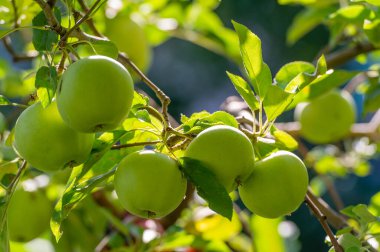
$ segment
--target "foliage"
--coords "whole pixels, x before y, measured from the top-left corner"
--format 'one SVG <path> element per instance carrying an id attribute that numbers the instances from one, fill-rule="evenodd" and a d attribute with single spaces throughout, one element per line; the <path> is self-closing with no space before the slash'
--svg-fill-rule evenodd
<path id="1" fill-rule="evenodd" d="M 142 80 L 158 98 L 161 106 L 152 105 L 152 99 L 136 89 L 129 114 L 115 130 L 97 133 L 88 161 L 75 167 L 52 173 L 44 173 L 24 161 L 11 147 L 14 133 L 12 127 L 1 132 L 0 193 L 0 250 L 27 251 L 38 251 L 44 243 L 54 246 L 54 251 L 91 251 L 106 248 L 110 251 L 174 251 L 179 248 L 185 248 L 189 251 L 257 251 L 299 251 L 298 228 L 284 217 L 269 220 L 248 212 L 238 199 L 236 191 L 228 192 L 205 163 L 184 156 L 187 146 L 201 131 L 216 125 L 227 125 L 241 130 L 252 141 L 256 162 L 280 150 L 297 151 L 309 169 L 311 179 L 305 201 L 328 235 L 327 243 L 333 251 L 376 251 L 380 242 L 379 228 L 380 202 L 379 192 L 373 196 L 368 206 L 363 204 L 342 208 L 334 186 L 335 179 L 350 176 L 368 176 L 371 172 L 371 163 L 379 151 L 379 120 L 380 98 L 379 65 L 371 63 L 368 69 L 355 71 L 335 68 L 355 58 L 361 62 L 372 62 L 379 57 L 377 49 L 380 45 L 380 2 L 376 0 L 277 0 L 282 5 L 302 5 L 287 33 L 287 44 L 295 45 L 318 25 L 325 25 L 330 33 L 329 42 L 314 62 L 296 61 L 285 64 L 275 74 L 265 62 L 260 38 L 245 25 L 232 21 L 232 30 L 217 14 L 218 0 L 171 1 L 167 0 L 123 1 L 118 5 L 105 0 L 56 1 L 33 0 L 11 0 L 0 2 L 0 38 L 15 61 L 30 61 L 28 70 L 19 70 L 6 60 L 0 60 L 0 106 L 9 106 L 12 114 L 39 101 L 46 108 L 55 98 L 62 75 L 72 63 L 90 55 L 104 55 L 119 61 L 132 75 L 135 81 Z M 107 29 L 107 21 L 120 14 L 132 19 L 143 32 L 151 49 L 174 37 L 185 40 L 228 58 L 241 69 L 241 73 L 233 73 L 228 69 L 227 74 L 245 106 L 239 109 L 245 116 L 236 116 L 228 103 L 223 111 L 210 112 L 201 111 L 188 116 L 182 115 L 178 124 L 168 113 L 170 98 L 144 74 L 148 69 L 141 69 L 112 41 L 103 36 Z M 189 182 L 185 199 L 173 213 L 161 219 L 141 219 L 126 212 L 114 196 L 113 177 L 119 163 L 126 155 L 146 148 L 161 152 L 177 160 L 182 173 Z M 297 122 L 277 123 L 281 117 L 303 102 L 308 102 L 347 83 L 345 90 L 362 94 L 364 98 L 362 116 L 376 115 L 366 124 L 355 124 L 347 136 L 327 145 L 310 145 L 304 141 Z M 49 229 L 37 239 L 25 245 L 9 241 L 7 226 L 7 210 L 16 188 L 21 186 L 30 191 L 41 190 L 54 206 Z M 17 40 L 16 33 L 25 34 L 22 49 L 14 49 L 12 41 Z M 326 207 L 321 197 L 328 192 L 336 206 Z M 281 232 L 281 227 L 289 228 L 288 233 Z"/>

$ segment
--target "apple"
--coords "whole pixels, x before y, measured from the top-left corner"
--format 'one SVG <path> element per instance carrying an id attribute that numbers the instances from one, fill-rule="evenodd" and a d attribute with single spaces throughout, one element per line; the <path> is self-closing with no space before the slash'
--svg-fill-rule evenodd
<path id="1" fill-rule="evenodd" d="M 254 213 L 262 217 L 269 218 L 277 218 L 291 213 L 297 209 L 304 200 L 307 191 L 308 183 L 308 175 L 307 170 L 303 162 L 293 153 L 286 151 L 278 151 L 257 162 L 250 176 L 242 185 L 239 189 L 239 193 L 242 201 L 246 207 Z"/>
<path id="2" fill-rule="evenodd" d="M 145 218 L 160 218 L 167 215 L 177 208 L 182 201 L 185 195 L 187 184 L 186 180 L 183 176 L 176 161 L 168 156 L 164 154 L 149 150 L 144 150 L 130 154 L 121 161 L 114 176 L 114 184 L 116 193 L 121 204 L 127 211 L 137 216 Z"/>
<path id="3" fill-rule="evenodd" d="M 185 156 L 200 161 L 214 173 L 217 179 L 226 189 L 229 192 L 235 189 L 239 184 L 243 183 L 250 174 L 254 165 L 254 150 L 251 142 L 248 137 L 239 130 L 233 127 L 224 125 L 216 125 L 218 126 L 213 126 L 201 132 L 198 136 L 194 138 L 185 151 Z"/>
<path id="4" fill-rule="evenodd" d="M 39 190 L 33 191 L 26 191 L 19 187 L 14 193 L 10 201 L 7 213 L 8 217 L 8 226 L 10 239 L 20 242 L 26 242 L 36 238 L 49 228 L 50 219 L 52 211 L 52 206 L 49 200 L 46 196 L 43 191 Z"/>
<path id="5" fill-rule="evenodd" d="M 298 104 L 295 111 L 295 119 L 299 121 L 301 126 L 301 135 L 310 142 L 316 144 L 323 144 L 340 140 L 348 134 L 355 120 L 356 111 L 354 101 L 350 94 L 345 91 L 334 90 L 316 98 L 310 102 Z"/>
<path id="6" fill-rule="evenodd" d="M 38 102 L 29 107 L 21 113 L 15 125 L 13 146 L 16 152 L 32 166 L 43 171 L 55 171 L 63 168 L 68 165 L 72 166 L 80 164 L 86 161 L 91 151 L 94 140 L 94 134 L 81 133 L 73 130 L 64 123 L 58 111 L 56 102 L 52 102 L 49 106 L 43 108 L 40 102 Z"/>
<path id="7" fill-rule="evenodd" d="M 136 64 L 138 68 L 144 72 L 147 71 L 151 62 L 151 50 L 149 46 L 148 41 L 143 29 L 128 16 L 124 14 L 120 14 L 115 17 L 111 19 L 106 19 L 106 26 L 105 35 L 114 43 L 115 43 L 119 50 L 126 53 L 129 58 Z"/>
<path id="8" fill-rule="evenodd" d="M 58 88 L 57 95 L 57 99 L 58 109 L 64 121 L 72 128 L 78 131 L 87 133 L 112 130 L 116 128 L 128 114 L 132 104 L 134 89 L 133 82 L 129 73 L 120 63 L 111 58 L 103 56 L 91 56 L 82 59 L 70 65 L 63 75 Z"/>

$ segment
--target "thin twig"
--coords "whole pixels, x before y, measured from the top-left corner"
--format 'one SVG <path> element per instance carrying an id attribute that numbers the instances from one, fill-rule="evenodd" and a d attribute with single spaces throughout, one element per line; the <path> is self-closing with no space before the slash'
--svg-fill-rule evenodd
<path id="1" fill-rule="evenodd" d="M 47 3 L 42 0 L 34 0 L 41 8 L 43 11 L 50 27 L 53 30 L 61 36 L 61 37 L 64 36 L 67 31 L 67 29 L 61 26 L 56 17 L 54 14 L 52 7 Z"/>
<path id="2" fill-rule="evenodd" d="M 309 207 L 316 217 L 325 231 L 328 236 L 329 236 L 330 240 L 332 243 L 336 252 L 344 252 L 342 248 L 339 244 L 334 234 L 328 224 L 326 220 L 326 217 L 313 202 L 310 198 L 308 194 L 307 194 L 305 200 L 306 198 L 306 203 L 308 207 Z"/>
<path id="3" fill-rule="evenodd" d="M 65 42 L 72 32 L 79 28 L 80 25 L 88 19 L 93 12 L 95 10 L 99 7 L 98 6 L 102 0 L 97 0 L 92 6 L 81 19 L 77 22 L 75 24 L 71 29 L 66 32 L 64 36 L 61 37 L 60 43 Z"/>
<path id="4" fill-rule="evenodd" d="M 8 52 L 11 56 L 13 61 L 15 62 L 22 61 L 26 61 L 35 59 L 38 55 L 38 52 L 33 52 L 26 54 L 19 54 L 13 49 L 12 44 L 11 38 L 8 36 L 7 36 L 2 39 L 2 40 L 4 47 Z"/>
<path id="5" fill-rule="evenodd" d="M 158 141 L 154 141 L 138 142 L 125 144 L 117 145 L 112 146 L 111 149 L 114 150 L 125 148 L 138 146 L 153 145 L 163 142 L 160 140 L 156 140 Z"/>
<path id="6" fill-rule="evenodd" d="M 19 26 L 19 18 L 17 5 L 15 0 L 11 0 L 12 7 L 14 12 L 14 28 L 18 28 Z"/>
<path id="7" fill-rule="evenodd" d="M 151 90 L 154 91 L 157 97 L 160 101 L 162 106 L 162 112 L 165 122 L 163 122 L 167 125 L 163 125 L 166 127 L 170 127 L 169 117 L 168 114 L 168 107 L 171 101 L 169 97 L 144 74 L 125 54 L 119 53 L 118 55 L 118 59 L 122 64 L 127 65 L 132 68 L 132 69 Z"/>
<path id="8" fill-rule="evenodd" d="M 93 21 L 93 19 L 89 19 L 85 21 L 87 22 L 86 23 L 94 34 L 95 35 L 99 37 L 104 37 L 98 30 L 95 25 Z M 83 0 L 78 0 L 78 2 L 80 5 L 83 11 L 86 13 L 90 10 L 89 9 L 86 4 Z"/>

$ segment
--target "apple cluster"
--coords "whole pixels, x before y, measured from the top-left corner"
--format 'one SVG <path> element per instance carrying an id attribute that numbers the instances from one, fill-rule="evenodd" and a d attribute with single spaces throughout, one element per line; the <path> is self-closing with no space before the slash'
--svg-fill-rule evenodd
<path id="1" fill-rule="evenodd" d="M 185 156 L 198 160 L 205 164 L 215 175 L 218 181 L 230 192 L 237 188 L 241 199 L 245 206 L 254 213 L 263 217 L 270 218 L 275 218 L 289 214 L 297 209 L 304 199 L 307 190 L 308 182 L 308 175 L 307 170 L 304 164 L 297 156 L 290 152 L 286 151 L 278 151 L 271 154 L 267 157 L 255 162 L 254 148 L 249 138 L 238 129 L 228 126 L 213 126 L 200 133 L 189 145 L 186 151 Z"/>
<path id="2" fill-rule="evenodd" d="M 104 56 L 92 56 L 81 59 L 70 65 L 61 77 L 57 90 L 56 98 L 45 109 L 39 101 L 27 108 L 19 117 L 15 126 L 13 146 L 16 152 L 32 166 L 46 172 L 56 171 L 69 166 L 73 167 L 85 162 L 89 157 L 95 137 L 95 133 L 116 129 L 126 117 L 132 105 L 134 88 L 132 79 L 128 71 L 119 62 Z M 299 207 L 306 193 L 308 182 L 308 174 L 302 161 L 294 154 L 284 151 L 278 151 L 256 162 L 252 141 L 241 131 L 230 126 L 218 125 L 206 129 L 193 139 L 185 151 L 184 156 L 200 161 L 214 174 L 216 179 L 229 193 L 238 188 L 243 203 L 254 213 L 267 218 L 274 218 L 291 213 Z M 114 188 L 123 207 L 132 214 L 145 218 L 161 218 L 172 212 L 184 199 L 187 187 L 187 181 L 181 171 L 178 161 L 162 153 L 149 150 L 143 150 L 127 155 L 118 165 L 114 178 Z M 27 241 L 32 235 L 15 235 Z M 22 195 L 21 190 L 16 194 L 27 201 L 29 196 Z"/>
<path id="3" fill-rule="evenodd" d="M 289 214 L 297 209 L 303 201 L 306 194 L 308 183 L 308 173 L 304 164 L 295 154 L 285 151 L 278 151 L 259 161 L 255 162 L 254 148 L 249 138 L 239 130 L 231 126 L 219 125 L 208 128 L 201 132 L 188 146 L 185 152 L 185 156 L 199 161 L 213 173 L 217 181 L 229 192 L 238 188 L 240 196 L 246 207 L 256 214 L 268 218 L 275 218 Z M 183 176 L 177 161 L 164 154 L 153 151 L 143 150 L 129 155 L 121 161 L 115 174 L 114 182 L 115 190 L 121 203 L 126 210 L 135 215 L 145 218 L 160 218 L 167 215 L 177 208 L 185 196 L 187 181 Z"/>
<path id="4" fill-rule="evenodd" d="M 74 166 L 85 162 L 90 154 L 95 137 L 95 132 L 105 131 L 115 129 L 127 115 L 131 107 L 134 89 L 132 79 L 128 71 L 118 62 L 110 58 L 102 56 L 92 56 L 77 61 L 69 66 L 62 76 L 58 86 L 56 98 L 45 109 L 39 101 L 23 111 L 16 122 L 14 134 L 14 148 L 18 154 L 34 167 L 43 171 L 55 171 L 68 166 Z"/>

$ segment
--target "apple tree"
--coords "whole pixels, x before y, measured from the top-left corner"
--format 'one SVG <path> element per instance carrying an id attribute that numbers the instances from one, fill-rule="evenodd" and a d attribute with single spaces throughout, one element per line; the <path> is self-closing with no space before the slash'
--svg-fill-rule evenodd
<path id="1" fill-rule="evenodd" d="M 380 148 L 380 94 L 378 52 L 380 41 L 380 2 L 376 0 L 278 0 L 277 4 L 302 6 L 287 32 L 287 41 L 290 47 L 319 25 L 324 25 L 329 32 L 328 42 L 311 61 L 296 61 L 285 64 L 276 73 L 264 62 L 261 39 L 245 25 L 235 21 L 225 24 L 217 13 L 219 0 L 138 0 L 132 1 L 98 0 L 0 0 L 0 35 L 4 48 L 14 62 L 0 59 L 0 155 L 0 251 L 222 251 L 301 251 L 297 224 L 289 217 L 303 206 L 324 231 L 325 251 L 378 251 L 380 239 L 380 191 L 369 200 L 353 205 L 345 205 L 335 181 L 353 177 L 372 176 Z M 209 50 L 230 60 L 241 72 L 225 68 L 226 74 L 239 96 L 227 97 L 220 110 L 211 113 L 204 110 L 175 119 L 168 111 L 172 99 L 149 75 L 154 49 L 172 38 L 179 38 Z M 354 70 L 342 67 L 355 60 L 366 65 Z M 280 121 L 288 113 L 294 114 L 294 121 Z M 143 92 L 137 83 L 146 85 L 150 92 Z M 302 247 L 311 252 L 311 245 L 304 243 Z M 353 100 L 353 94 L 363 98 L 359 101 Z M 25 63 L 21 70 L 15 63 Z"/>

